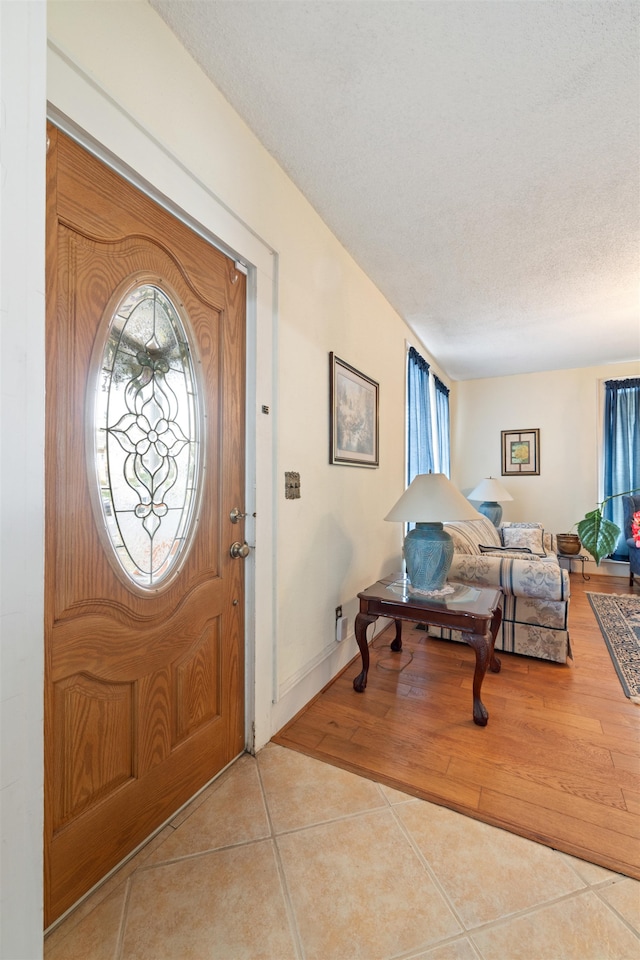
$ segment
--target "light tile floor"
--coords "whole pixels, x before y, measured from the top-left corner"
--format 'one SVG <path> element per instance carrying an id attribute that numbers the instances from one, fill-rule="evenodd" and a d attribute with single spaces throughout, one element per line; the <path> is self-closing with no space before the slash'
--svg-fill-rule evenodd
<path id="1" fill-rule="evenodd" d="M 45 960 L 342 960 L 571 960 L 637 960 L 640 956 L 640 886 L 637 882 L 270 743 L 256 758 L 245 754 L 137 855 L 50 934 L 45 943 Z"/>

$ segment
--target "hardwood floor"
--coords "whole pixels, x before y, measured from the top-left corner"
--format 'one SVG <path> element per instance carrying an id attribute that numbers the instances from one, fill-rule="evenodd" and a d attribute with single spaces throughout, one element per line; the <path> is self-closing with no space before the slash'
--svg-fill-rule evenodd
<path id="1" fill-rule="evenodd" d="M 273 738 L 275 742 L 640 880 L 640 707 L 626 699 L 587 598 L 587 592 L 632 593 L 627 579 L 592 576 L 589 583 L 573 572 L 569 625 L 574 660 L 562 665 L 499 652 L 502 672 L 486 675 L 481 696 L 490 714 L 485 729 L 472 723 L 473 650 L 463 644 L 433 640 L 408 622 L 403 625 L 403 652 L 396 655 L 389 650 L 393 627 L 381 634 L 371 647 L 371 668 L 365 693 L 355 693 L 351 682 L 360 669 L 360 656 Z"/>

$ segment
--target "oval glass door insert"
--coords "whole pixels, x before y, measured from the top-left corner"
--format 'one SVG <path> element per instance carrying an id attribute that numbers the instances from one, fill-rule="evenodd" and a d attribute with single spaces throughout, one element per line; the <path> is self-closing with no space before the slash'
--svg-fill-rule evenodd
<path id="1" fill-rule="evenodd" d="M 155 589 L 177 571 L 185 553 L 196 516 L 199 493 L 201 418 L 196 379 L 186 325 L 169 296 L 157 286 L 145 282 L 126 295 L 113 313 L 99 371 L 95 400 L 94 438 L 99 495 L 105 527 L 118 564 L 132 583 L 144 589 Z"/>

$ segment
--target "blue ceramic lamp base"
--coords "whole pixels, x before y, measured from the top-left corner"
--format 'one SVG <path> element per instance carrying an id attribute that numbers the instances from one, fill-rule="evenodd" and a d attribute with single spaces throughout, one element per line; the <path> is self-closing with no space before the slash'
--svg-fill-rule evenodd
<path id="1" fill-rule="evenodd" d="M 414 588 L 424 591 L 434 591 L 444 588 L 453 557 L 453 542 L 451 536 L 444 530 L 442 522 L 418 523 L 407 535 L 404 542 L 404 555 L 409 579 Z"/>
<path id="2" fill-rule="evenodd" d="M 498 527 L 501 521 L 503 510 L 501 504 L 496 501 L 485 501 L 478 506 L 478 512 L 490 519 L 494 526 Z"/>

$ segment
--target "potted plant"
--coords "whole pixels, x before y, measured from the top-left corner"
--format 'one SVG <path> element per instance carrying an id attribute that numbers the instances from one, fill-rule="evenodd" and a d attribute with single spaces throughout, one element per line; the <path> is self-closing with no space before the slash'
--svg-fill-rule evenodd
<path id="1" fill-rule="evenodd" d="M 597 565 L 605 557 L 612 553 L 616 545 L 621 529 L 613 522 L 603 517 L 603 509 L 605 504 L 616 497 L 636 492 L 638 488 L 629 491 L 609 496 L 599 503 L 595 510 L 589 512 L 577 525 L 577 533 L 580 541 L 585 550 L 594 558 Z"/>
<path id="2" fill-rule="evenodd" d="M 570 533 L 558 534 L 557 533 L 556 538 L 559 552 L 563 555 L 568 556 L 576 556 L 580 553 L 581 543 L 579 536 L 575 533 L 568 532 Z"/>

